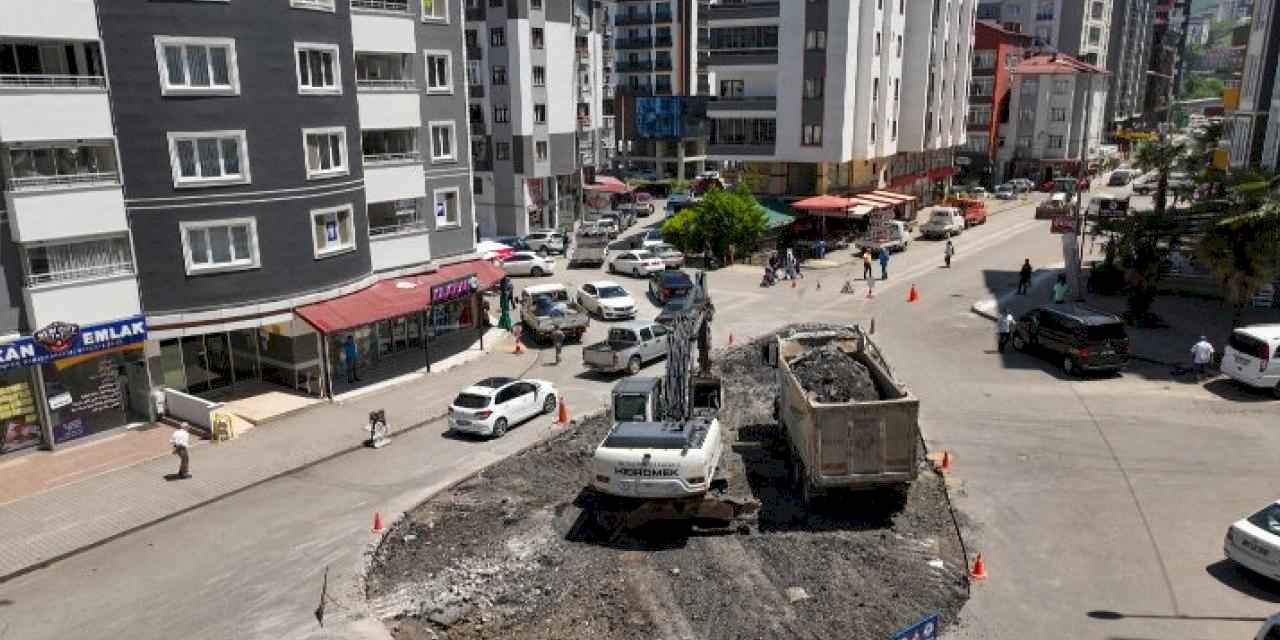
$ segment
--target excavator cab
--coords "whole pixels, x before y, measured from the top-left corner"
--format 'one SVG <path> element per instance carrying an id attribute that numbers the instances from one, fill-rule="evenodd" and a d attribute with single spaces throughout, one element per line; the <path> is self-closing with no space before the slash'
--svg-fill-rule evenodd
<path id="1" fill-rule="evenodd" d="M 721 382 L 719 378 L 704 377 L 693 379 L 691 383 L 691 405 L 693 416 L 715 416 L 720 409 L 722 400 L 721 389 Z"/>

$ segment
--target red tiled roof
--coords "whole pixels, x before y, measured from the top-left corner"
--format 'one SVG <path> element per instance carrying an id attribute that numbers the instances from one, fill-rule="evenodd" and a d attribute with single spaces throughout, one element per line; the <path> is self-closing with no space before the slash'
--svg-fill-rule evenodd
<path id="1" fill-rule="evenodd" d="M 1012 71 L 1016 74 L 1094 73 L 1105 74 L 1104 70 L 1067 55 L 1060 54 L 1047 54 L 1031 56 L 1021 61 Z"/>

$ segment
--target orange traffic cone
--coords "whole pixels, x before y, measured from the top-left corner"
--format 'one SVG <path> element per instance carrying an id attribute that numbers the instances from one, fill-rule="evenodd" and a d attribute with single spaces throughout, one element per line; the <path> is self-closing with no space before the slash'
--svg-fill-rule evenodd
<path id="1" fill-rule="evenodd" d="M 559 405 L 557 424 L 566 425 L 569 423 L 569 415 L 566 402 L 562 399 Z"/>
<path id="2" fill-rule="evenodd" d="M 796 280 L 792 279 L 791 282 L 791 288 L 796 288 L 797 284 Z"/>
<path id="3" fill-rule="evenodd" d="M 914 303 L 919 300 L 919 295 L 916 287 L 914 283 L 913 283 L 909 291 L 907 302 Z"/>
<path id="4" fill-rule="evenodd" d="M 982 554 L 978 553 L 974 562 L 970 575 L 971 579 L 979 581 L 984 580 L 988 577 L 983 559 Z"/>
<path id="5" fill-rule="evenodd" d="M 513 353 L 517 355 L 522 354 L 524 351 L 521 340 L 517 338 L 514 346 Z"/>
<path id="6" fill-rule="evenodd" d="M 373 522 L 372 533 L 381 533 L 384 528 L 383 524 L 382 519 L 379 512 L 375 512 Z"/>
<path id="7" fill-rule="evenodd" d="M 944 474 L 950 473 L 952 469 L 952 464 L 950 456 L 948 451 L 944 451 L 940 467 L 941 472 Z"/>

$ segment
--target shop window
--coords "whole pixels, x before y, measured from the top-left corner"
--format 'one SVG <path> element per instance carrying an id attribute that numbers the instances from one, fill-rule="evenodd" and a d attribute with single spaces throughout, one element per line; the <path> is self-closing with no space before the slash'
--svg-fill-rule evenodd
<path id="1" fill-rule="evenodd" d="M 0 373 L 0 454 L 40 445 L 43 441 L 41 426 L 34 399 L 33 389 L 30 380 L 30 370 L 26 368 L 18 368 Z"/>
<path id="2" fill-rule="evenodd" d="M 149 418 L 147 384 L 142 345 L 136 344 L 122 350 L 91 356 L 62 358 L 43 366 L 46 393 L 49 398 L 50 416 L 54 441 L 60 443 L 123 426 L 131 422 Z"/>
<path id="3" fill-rule="evenodd" d="M 436 223 L 436 229 L 460 226 L 459 213 L 459 192 L 457 188 L 435 190 L 434 196 Z"/>
<path id="4" fill-rule="evenodd" d="M 352 205 L 343 206 L 314 210 L 311 213 L 313 232 L 315 257 L 320 258 L 355 250 L 355 237 Z"/>

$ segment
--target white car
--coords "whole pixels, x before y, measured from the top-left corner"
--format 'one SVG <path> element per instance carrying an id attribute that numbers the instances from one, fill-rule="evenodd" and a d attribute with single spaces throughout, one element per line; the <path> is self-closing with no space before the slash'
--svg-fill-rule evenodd
<path id="1" fill-rule="evenodd" d="M 1280 500 L 1271 504 L 1254 514 L 1241 519 L 1230 526 L 1224 540 L 1224 553 L 1227 558 L 1248 570 L 1273 580 L 1280 579 Z"/>
<path id="2" fill-rule="evenodd" d="M 1280 324 L 1249 325 L 1236 329 L 1232 334 L 1224 351 L 1220 368 L 1221 372 L 1241 384 L 1260 389 L 1269 389 L 1280 400 Z"/>
<path id="3" fill-rule="evenodd" d="M 488 261 L 496 259 L 501 260 L 505 259 L 514 253 L 514 249 L 508 245 L 491 240 L 483 240 L 475 244 L 475 252 L 484 260 Z"/>
<path id="4" fill-rule="evenodd" d="M 662 260 L 647 250 L 629 250 L 611 255 L 608 267 L 611 273 L 627 273 L 637 277 L 646 277 L 653 273 L 665 270 L 666 266 Z"/>
<path id="5" fill-rule="evenodd" d="M 525 241 L 531 251 L 535 251 L 540 255 L 546 255 L 549 253 L 564 253 L 566 249 L 566 240 L 564 235 L 556 231 L 543 230 L 539 231 L 532 231 L 525 237 Z"/>
<path id="6" fill-rule="evenodd" d="M 684 260 L 684 254 L 672 245 L 663 243 L 650 248 L 649 250 L 657 257 L 662 260 L 667 269 L 677 269 L 683 266 Z"/>
<path id="7" fill-rule="evenodd" d="M 451 431 L 497 438 L 503 436 L 509 428 L 539 415 L 553 413 L 558 407 L 558 394 L 551 382 L 537 379 L 517 379 L 506 377 L 490 377 L 482 380 L 462 390 L 449 407 L 448 426 Z"/>
<path id="8" fill-rule="evenodd" d="M 502 262 L 502 268 L 507 275 L 526 275 L 538 277 L 554 273 L 555 265 L 555 260 L 529 251 L 522 251 L 513 253 Z"/>
<path id="9" fill-rule="evenodd" d="M 636 313 L 636 305 L 634 300 L 622 286 L 612 281 L 604 280 L 585 284 L 580 287 L 577 293 L 578 303 L 590 313 L 594 313 L 604 319 L 627 319 L 634 318 Z"/>

